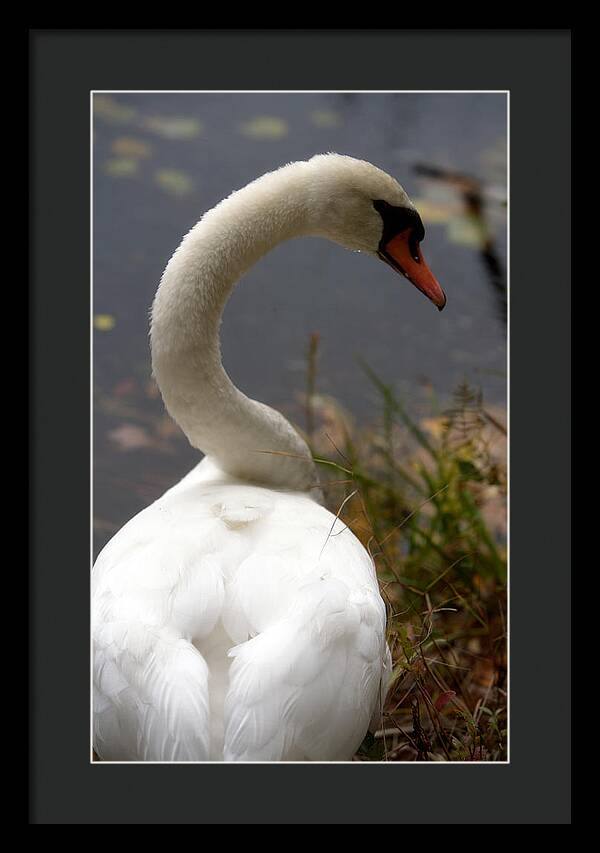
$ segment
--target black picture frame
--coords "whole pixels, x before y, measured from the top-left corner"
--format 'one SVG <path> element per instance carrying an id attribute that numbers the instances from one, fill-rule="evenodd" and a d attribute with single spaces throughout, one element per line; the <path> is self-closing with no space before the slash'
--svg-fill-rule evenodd
<path id="1" fill-rule="evenodd" d="M 570 823 L 570 572 L 570 30 L 30 30 L 31 223 L 30 316 L 31 442 L 30 559 L 30 824 L 140 823 L 193 824 L 345 824 Z M 90 376 L 89 271 L 90 90 L 223 90 L 510 90 L 510 763 L 506 765 L 180 765 L 107 765 L 90 763 L 89 748 Z"/>

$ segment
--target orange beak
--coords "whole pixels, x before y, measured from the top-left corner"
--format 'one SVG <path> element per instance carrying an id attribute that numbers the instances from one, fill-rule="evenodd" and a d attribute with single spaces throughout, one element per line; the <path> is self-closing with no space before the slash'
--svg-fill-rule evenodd
<path id="1" fill-rule="evenodd" d="M 377 252 L 380 258 L 385 261 L 397 271 L 404 275 L 408 280 L 431 300 L 441 312 L 447 302 L 445 293 L 429 268 L 422 255 L 419 244 L 411 240 L 411 229 L 407 229 L 394 237 Z"/>

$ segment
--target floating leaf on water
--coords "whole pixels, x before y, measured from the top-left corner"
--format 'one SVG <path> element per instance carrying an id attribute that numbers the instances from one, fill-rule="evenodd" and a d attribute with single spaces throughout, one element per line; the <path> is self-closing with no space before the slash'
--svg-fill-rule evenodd
<path id="1" fill-rule="evenodd" d="M 193 191 L 194 185 L 191 177 L 184 172 L 173 169 L 162 169 L 155 173 L 154 179 L 157 185 L 173 196 L 181 197 L 189 194 Z"/>
<path id="2" fill-rule="evenodd" d="M 143 119 L 143 126 L 147 129 L 165 138 L 182 140 L 183 139 L 190 139 L 199 136 L 202 131 L 202 124 L 198 119 L 191 117 L 171 117 L 151 116 Z"/>
<path id="3" fill-rule="evenodd" d="M 94 328 L 100 331 L 109 331 L 113 329 L 116 323 L 116 320 L 114 316 L 107 314 L 98 314 L 94 316 Z"/>
<path id="4" fill-rule="evenodd" d="M 277 117 L 269 116 L 258 116 L 245 122 L 240 125 L 240 131 L 243 135 L 255 138 L 268 139 L 279 139 L 285 137 L 289 132 L 289 126 L 285 120 Z"/>
<path id="5" fill-rule="evenodd" d="M 120 102 L 108 95 L 102 95 L 98 94 L 93 96 L 93 107 L 94 115 L 114 123 L 126 123 L 131 121 L 137 116 L 137 110 L 130 106 Z"/>
<path id="6" fill-rule="evenodd" d="M 340 116 L 334 111 L 325 109 L 319 109 L 311 112 L 310 117 L 312 123 L 318 127 L 325 128 L 333 128 L 341 126 L 342 120 Z"/>
<path id="7" fill-rule="evenodd" d="M 142 140 L 132 137 L 119 137 L 112 142 L 111 148 L 114 154 L 121 158 L 145 158 L 150 156 L 152 152 L 151 146 Z"/>
<path id="8" fill-rule="evenodd" d="M 104 166 L 105 173 L 113 177 L 131 177 L 136 175 L 138 170 L 138 161 L 130 157 L 119 157 L 109 159 Z"/>

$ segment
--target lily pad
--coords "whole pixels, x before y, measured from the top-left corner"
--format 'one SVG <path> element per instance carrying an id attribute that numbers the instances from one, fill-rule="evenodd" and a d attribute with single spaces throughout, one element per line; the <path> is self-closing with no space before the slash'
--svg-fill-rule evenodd
<path id="1" fill-rule="evenodd" d="M 107 314 L 97 314 L 94 317 L 93 325 L 94 323 L 94 328 L 100 331 L 109 331 L 113 329 L 116 324 L 116 320 L 114 316 Z"/>
<path id="2" fill-rule="evenodd" d="M 118 157 L 107 160 L 103 167 L 106 174 L 112 177 L 131 177 L 136 175 L 138 171 L 138 161 L 131 157 Z"/>
<path id="3" fill-rule="evenodd" d="M 193 117 L 171 117 L 151 116 L 144 119 L 143 126 L 147 129 L 165 138 L 181 140 L 194 138 L 200 135 L 202 131 L 202 125 L 200 121 Z"/>
<path id="4" fill-rule="evenodd" d="M 246 136 L 259 139 L 279 139 L 285 137 L 289 132 L 289 126 L 285 120 L 277 117 L 269 116 L 259 116 L 245 122 L 240 125 L 240 132 Z"/>
<path id="5" fill-rule="evenodd" d="M 114 154 L 119 158 L 135 159 L 142 158 L 146 158 L 150 156 L 152 152 L 152 148 L 148 143 L 134 137 L 119 137 L 112 142 L 111 148 Z"/>
<path id="6" fill-rule="evenodd" d="M 122 124 L 130 122 L 136 117 L 137 113 L 136 109 L 120 102 L 111 96 L 98 94 L 93 96 L 93 107 L 94 115 L 110 122 Z"/>
<path id="7" fill-rule="evenodd" d="M 311 112 L 310 117 L 312 123 L 318 127 L 325 128 L 333 128 L 341 126 L 342 120 L 339 114 L 331 110 L 323 109 L 319 109 Z"/>

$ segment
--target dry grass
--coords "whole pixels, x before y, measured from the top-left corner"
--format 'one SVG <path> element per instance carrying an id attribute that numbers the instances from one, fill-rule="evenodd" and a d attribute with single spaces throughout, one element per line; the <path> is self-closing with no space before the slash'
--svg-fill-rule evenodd
<path id="1" fill-rule="evenodd" d="M 321 471 L 327 503 L 356 534 L 373 556 L 388 614 L 388 639 L 394 662 L 392 682 L 385 705 L 383 730 L 366 737 L 355 761 L 503 761 L 507 759 L 506 485 L 506 432 L 502 412 L 486 409 L 480 394 L 465 385 L 457 389 L 452 406 L 436 413 L 433 399 L 430 418 L 413 419 L 391 389 L 365 368 L 381 399 L 381 422 L 367 429 L 355 429 L 335 401 L 315 394 L 317 339 L 313 338 L 309 353 L 309 378 L 304 399 L 308 436 Z"/>

